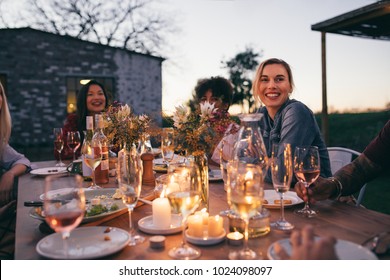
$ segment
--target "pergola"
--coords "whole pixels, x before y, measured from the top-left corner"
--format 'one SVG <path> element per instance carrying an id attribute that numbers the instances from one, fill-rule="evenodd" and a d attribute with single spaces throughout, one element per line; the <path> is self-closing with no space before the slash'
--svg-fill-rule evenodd
<path id="1" fill-rule="evenodd" d="M 326 33 L 331 33 L 350 36 L 381 40 L 390 40 L 390 0 L 384 0 L 360 8 L 313 25 L 311 27 L 312 30 L 321 32 L 321 49 L 322 71 L 322 131 L 326 143 L 329 144 L 328 116 L 327 103 L 326 55 Z"/>

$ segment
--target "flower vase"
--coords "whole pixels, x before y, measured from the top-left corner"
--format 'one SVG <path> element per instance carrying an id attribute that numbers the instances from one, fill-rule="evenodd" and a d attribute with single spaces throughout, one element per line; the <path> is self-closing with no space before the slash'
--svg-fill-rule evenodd
<path id="1" fill-rule="evenodd" d="M 135 146 L 135 145 L 128 146 L 124 144 L 122 149 L 118 153 L 118 158 L 117 179 L 119 184 L 123 183 L 127 184 L 131 184 L 137 179 L 136 177 L 138 173 L 136 170 L 142 168 L 142 162 L 140 157 Z M 119 177 L 122 177 L 122 181 L 123 180 L 126 179 L 126 182 L 120 182 Z M 142 177 L 142 169 L 140 173 Z M 121 176 L 120 172 L 123 175 Z"/>
<path id="2" fill-rule="evenodd" d="M 188 158 L 189 160 L 195 162 L 199 170 L 200 178 L 202 185 L 202 192 L 201 196 L 202 198 L 202 202 L 199 208 L 201 209 L 206 208 L 208 213 L 209 211 L 209 186 L 208 161 L 207 157 L 203 152 L 202 154 L 196 155 L 190 155 Z"/>

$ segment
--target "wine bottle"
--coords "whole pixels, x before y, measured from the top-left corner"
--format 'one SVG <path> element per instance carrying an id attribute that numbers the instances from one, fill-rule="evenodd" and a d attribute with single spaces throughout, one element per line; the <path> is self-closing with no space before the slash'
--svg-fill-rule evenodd
<path id="1" fill-rule="evenodd" d="M 86 119 L 86 131 L 84 131 L 84 138 L 81 152 L 82 151 L 84 150 L 83 148 L 85 145 L 87 141 L 92 141 L 93 133 L 94 135 L 93 124 L 93 117 L 91 116 L 87 116 Z M 85 181 L 89 181 L 92 180 L 92 169 L 85 163 L 84 158 L 84 154 L 83 156 L 82 166 L 83 176 Z"/>
<path id="2" fill-rule="evenodd" d="M 92 139 L 99 139 L 101 146 L 102 159 L 100 164 L 95 170 L 95 180 L 97 184 L 105 184 L 109 182 L 109 163 L 108 142 L 108 138 L 104 135 L 103 128 L 104 128 L 103 117 L 101 114 L 96 114 L 95 117 L 95 123 L 96 127 L 95 132 Z"/>

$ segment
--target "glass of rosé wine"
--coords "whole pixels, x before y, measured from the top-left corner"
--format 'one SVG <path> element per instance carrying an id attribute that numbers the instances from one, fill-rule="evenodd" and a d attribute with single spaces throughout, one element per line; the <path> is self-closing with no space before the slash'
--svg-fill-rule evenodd
<path id="1" fill-rule="evenodd" d="M 69 259 L 68 239 L 72 230 L 76 228 L 81 222 L 84 216 L 86 203 L 83 185 L 83 178 L 79 175 L 61 176 L 60 174 L 46 177 L 45 182 L 44 205 L 44 212 L 45 220 L 50 227 L 57 233 L 61 233 L 63 242 L 63 247 L 65 259 Z"/>
<path id="2" fill-rule="evenodd" d="M 296 147 L 294 157 L 294 173 L 299 182 L 303 183 L 307 189 L 310 185 L 316 181 L 320 174 L 320 159 L 319 154 L 318 147 L 314 146 L 307 146 L 305 147 Z M 295 210 L 294 213 L 308 218 L 316 217 L 319 212 L 309 207 L 309 199 L 305 204 L 304 208 Z"/>

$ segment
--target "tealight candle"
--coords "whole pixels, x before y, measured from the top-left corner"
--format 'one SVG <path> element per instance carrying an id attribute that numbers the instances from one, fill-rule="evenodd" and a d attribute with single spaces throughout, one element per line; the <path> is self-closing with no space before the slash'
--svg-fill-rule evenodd
<path id="1" fill-rule="evenodd" d="M 230 245 L 237 246 L 242 245 L 244 236 L 242 233 L 235 231 L 237 232 L 231 232 L 227 234 L 228 241 Z"/>
<path id="2" fill-rule="evenodd" d="M 217 215 L 216 216 L 212 216 L 208 218 L 208 236 L 211 237 L 216 237 L 221 235 L 223 230 L 223 219 L 221 216 Z"/>
<path id="3" fill-rule="evenodd" d="M 203 210 L 197 211 L 196 211 L 194 215 L 198 215 L 202 217 L 203 223 L 203 225 L 207 225 L 209 221 L 209 213 L 208 213 L 206 208 L 201 209 Z"/>
<path id="4" fill-rule="evenodd" d="M 189 216 L 187 221 L 188 227 L 188 234 L 195 237 L 203 237 L 203 221 L 202 216 L 198 215 L 193 215 Z"/>
<path id="5" fill-rule="evenodd" d="M 155 199 L 152 204 L 153 220 L 153 225 L 158 228 L 169 228 L 171 223 L 171 208 L 168 199 L 163 197 L 162 197 Z"/>

